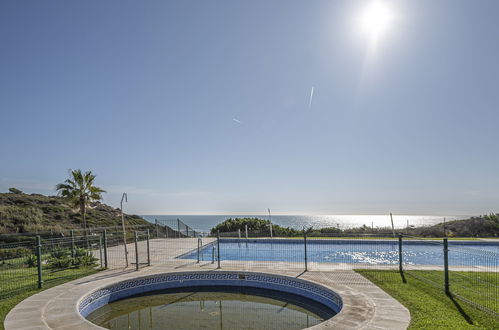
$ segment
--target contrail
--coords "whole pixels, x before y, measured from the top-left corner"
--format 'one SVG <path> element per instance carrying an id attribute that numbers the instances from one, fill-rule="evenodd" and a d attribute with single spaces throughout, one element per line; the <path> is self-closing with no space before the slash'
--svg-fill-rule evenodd
<path id="1" fill-rule="evenodd" d="M 309 103 L 309 109 L 310 109 L 312 104 L 314 92 L 314 86 L 312 86 L 310 94 Z"/>
<path id="2" fill-rule="evenodd" d="M 242 124 L 242 122 L 236 118 L 234 117 L 232 120 L 237 123 L 240 124 Z"/>

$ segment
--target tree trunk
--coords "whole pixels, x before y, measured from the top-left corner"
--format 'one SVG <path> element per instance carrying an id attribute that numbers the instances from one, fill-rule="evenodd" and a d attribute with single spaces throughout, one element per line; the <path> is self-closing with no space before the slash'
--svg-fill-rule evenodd
<path id="1" fill-rule="evenodd" d="M 87 228 L 86 217 L 86 205 L 85 200 L 84 198 L 80 198 L 80 211 L 84 228 L 84 234 L 86 242 L 87 248 L 89 247 Z"/>

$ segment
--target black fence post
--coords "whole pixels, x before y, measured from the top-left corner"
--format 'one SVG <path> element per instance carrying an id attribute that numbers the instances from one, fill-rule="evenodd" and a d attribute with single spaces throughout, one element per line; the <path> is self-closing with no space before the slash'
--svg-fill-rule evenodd
<path id="1" fill-rule="evenodd" d="M 200 249 L 202 244 L 201 239 L 202 238 L 198 238 L 197 254 L 197 263 L 201 262 L 200 261 Z"/>
<path id="2" fill-rule="evenodd" d="M 42 268 L 42 261 L 41 240 L 40 236 L 36 236 L 36 250 L 37 262 L 38 282 L 38 288 L 41 289 L 43 285 Z"/>
<path id="3" fill-rule="evenodd" d="M 71 257 L 74 258 L 75 256 L 75 248 L 74 231 L 72 230 L 70 230 L 71 244 Z"/>
<path id="4" fill-rule="evenodd" d="M 140 270 L 139 269 L 139 259 L 138 242 L 138 234 L 136 230 L 135 233 L 134 237 L 135 245 L 135 255 L 136 267 L 136 271 Z"/>
<path id="5" fill-rule="evenodd" d="M 156 238 L 159 238 L 159 230 L 158 221 L 159 220 L 155 219 L 155 224 Z"/>
<path id="6" fill-rule="evenodd" d="M 220 233 L 221 232 L 217 231 L 217 258 L 218 264 L 217 268 L 219 269 L 221 268 L 220 263 Z"/>
<path id="7" fill-rule="evenodd" d="M 107 269 L 108 267 L 108 261 L 107 244 L 107 232 L 105 228 L 103 232 L 103 236 L 104 254 L 104 268 Z"/>
<path id="8" fill-rule="evenodd" d="M 177 219 L 177 228 L 178 238 L 180 238 L 180 221 L 181 220 Z"/>
<path id="9" fill-rule="evenodd" d="M 89 233 L 87 228 L 85 228 L 85 233 L 86 247 L 88 251 L 90 249 L 90 245 L 89 241 L 88 234 Z"/>
<path id="10" fill-rule="evenodd" d="M 51 248 L 53 251 L 54 247 L 54 241 L 53 228 L 50 228 L 50 234 Z"/>
<path id="11" fill-rule="evenodd" d="M 147 242 L 147 263 L 149 267 L 151 265 L 150 260 L 150 236 L 149 229 L 147 229 L 147 238 L 146 236 Z"/>
<path id="12" fill-rule="evenodd" d="M 308 271 L 308 264 L 307 247 L 307 234 L 304 230 L 304 257 L 305 267 L 305 271 Z"/>
<path id="13" fill-rule="evenodd" d="M 449 273 L 448 256 L 448 239 L 444 237 L 443 242 L 444 262 L 444 286 L 446 295 L 450 295 Z"/>
<path id="14" fill-rule="evenodd" d="M 403 240 L 402 242 L 403 237 L 402 234 L 399 234 L 398 240 L 399 250 L 398 252 L 399 256 L 399 271 L 402 275 L 403 271 L 403 259 L 402 246 Z"/>
<path id="15" fill-rule="evenodd" d="M 100 266 L 102 270 L 103 268 L 103 248 L 102 246 L 103 242 L 102 235 L 99 235 L 99 254 Z"/>

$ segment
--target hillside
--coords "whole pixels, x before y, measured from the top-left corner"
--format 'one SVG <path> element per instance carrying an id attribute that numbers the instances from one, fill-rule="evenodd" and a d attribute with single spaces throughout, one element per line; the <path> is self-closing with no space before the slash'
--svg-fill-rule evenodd
<path id="1" fill-rule="evenodd" d="M 452 221 L 445 223 L 445 233 L 444 230 L 444 223 L 440 223 L 435 225 L 430 226 L 412 227 L 408 229 L 397 229 L 396 232 L 415 236 L 432 238 L 445 237 L 471 237 L 494 238 L 499 237 L 499 217 L 494 214 L 485 216 L 473 217 L 468 219 Z M 211 229 L 211 234 L 215 235 L 218 231 L 226 236 L 229 234 L 235 234 L 239 230 L 244 233 L 246 225 L 253 236 L 256 234 L 270 235 L 270 224 L 269 220 L 254 218 L 229 218 Z M 307 228 L 309 237 L 317 236 L 352 235 L 375 234 L 387 234 L 391 235 L 392 231 L 389 227 L 371 229 L 373 228 L 364 225 L 360 227 L 341 229 L 335 227 L 319 228 L 320 229 Z M 303 231 L 277 225 L 273 223 L 273 232 L 274 236 L 284 236 L 291 237 L 303 235 Z"/>
<path id="2" fill-rule="evenodd" d="M 5 234 L 50 231 L 51 230 L 56 232 L 65 229 L 69 229 L 82 228 L 81 218 L 78 212 L 71 207 L 63 198 L 55 196 L 46 196 L 38 194 L 10 193 L 0 193 L 0 234 Z M 87 211 L 87 221 L 88 227 L 100 227 L 117 226 L 121 225 L 121 214 L 119 209 L 114 208 L 102 203 L 93 203 Z M 144 219 L 135 215 L 126 215 L 126 219 L 127 225 L 146 225 L 150 223 Z"/>
<path id="3" fill-rule="evenodd" d="M 474 217 L 464 220 L 456 220 L 445 223 L 441 223 L 431 226 L 419 227 L 413 228 L 408 232 L 412 235 L 427 237 L 440 237 L 444 236 L 453 237 L 499 237 L 499 223 L 496 217 L 486 216 L 482 217 Z M 444 232 L 444 227 L 445 229 L 445 235 Z"/>

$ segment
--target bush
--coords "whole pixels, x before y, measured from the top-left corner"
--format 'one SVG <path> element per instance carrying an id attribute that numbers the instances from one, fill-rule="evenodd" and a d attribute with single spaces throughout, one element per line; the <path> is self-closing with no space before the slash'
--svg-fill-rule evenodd
<path id="1" fill-rule="evenodd" d="M 68 268 L 73 265 L 73 258 L 68 257 L 64 256 L 65 257 L 57 258 L 49 258 L 47 261 L 49 268 L 56 269 L 63 269 Z"/>
<path id="2" fill-rule="evenodd" d="M 0 249 L 0 260 L 4 260 L 17 258 L 26 256 L 30 254 L 31 254 L 31 250 L 27 248 L 21 247 L 16 247 L 18 248 L 14 248 Z"/>
<path id="3" fill-rule="evenodd" d="M 69 257 L 71 253 L 69 252 L 72 252 L 68 249 L 60 248 L 56 248 L 50 252 L 50 258 L 59 259 L 63 259 Z"/>
<path id="4" fill-rule="evenodd" d="M 27 256 L 24 262 L 24 263 L 28 268 L 32 268 L 37 266 L 37 256 L 35 255 L 30 255 L 28 256 Z"/>
<path id="5" fill-rule="evenodd" d="M 98 264 L 96 263 L 98 259 L 93 256 L 92 252 L 82 248 L 76 248 L 74 252 L 73 264 L 77 267 L 82 266 L 88 267 L 89 266 L 95 266 Z"/>
<path id="6" fill-rule="evenodd" d="M 12 187 L 13 188 L 9 188 L 9 192 L 15 194 L 20 194 L 24 193 L 20 190 L 16 188 Z"/>
<path id="7" fill-rule="evenodd" d="M 211 229 L 211 234 L 214 235 L 219 231 L 222 233 L 227 232 L 236 232 L 240 229 L 243 233 L 247 225 L 249 231 L 255 232 L 259 232 L 263 233 L 266 232 L 270 233 L 270 221 L 257 218 L 230 218 Z M 284 227 L 274 224 L 272 224 L 273 233 L 277 236 L 296 236 L 301 235 L 304 231 L 293 229 L 288 227 Z"/>
<path id="8" fill-rule="evenodd" d="M 77 268 L 82 267 L 96 266 L 98 259 L 94 258 L 92 252 L 82 248 L 77 248 L 74 250 L 73 257 L 71 257 L 71 250 L 69 249 L 58 248 L 51 251 L 49 259 L 47 261 L 48 266 L 53 269 L 63 269 L 71 267 Z"/>
<path id="9" fill-rule="evenodd" d="M 492 221 L 497 224 L 499 224 L 499 214 L 490 213 L 490 214 L 484 216 L 484 219 L 491 221 Z"/>
<path id="10" fill-rule="evenodd" d="M 60 269 L 67 268 L 71 266 L 72 266 L 72 259 L 70 256 L 70 249 L 57 248 L 51 251 L 50 252 L 50 256 L 47 261 L 49 268 L 56 269 Z"/>
<path id="11" fill-rule="evenodd" d="M 97 259 L 90 254 L 92 253 L 90 253 L 87 255 L 76 258 L 73 258 L 73 265 L 78 268 L 78 267 L 82 266 L 84 267 L 97 266 Z"/>

